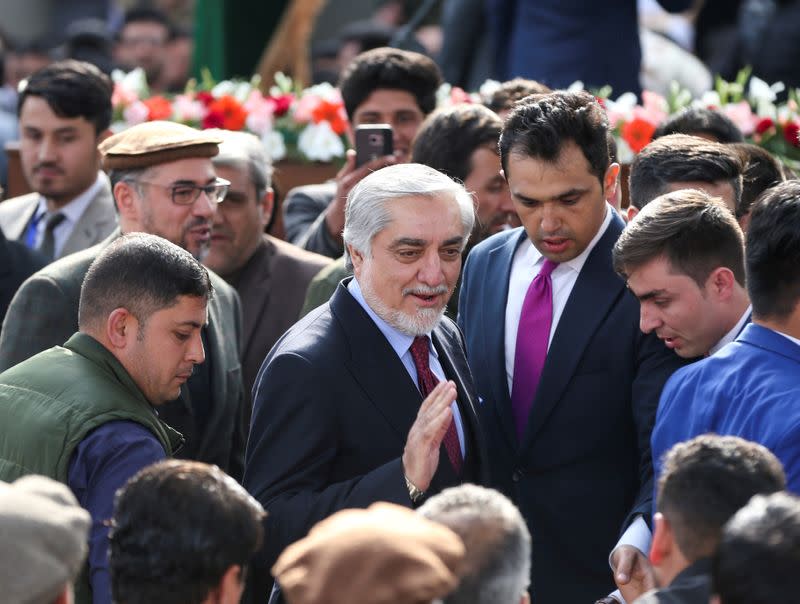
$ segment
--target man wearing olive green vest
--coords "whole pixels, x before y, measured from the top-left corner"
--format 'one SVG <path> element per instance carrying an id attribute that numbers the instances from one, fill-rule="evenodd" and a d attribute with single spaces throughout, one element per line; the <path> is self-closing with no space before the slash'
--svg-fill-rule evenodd
<path id="1" fill-rule="evenodd" d="M 64 345 L 50 348 L 0 374 L 0 480 L 12 481 L 25 474 L 42 474 L 67 484 L 92 517 L 87 568 L 76 584 L 77 604 L 111 603 L 107 556 L 108 544 L 107 520 L 112 516 L 114 494 L 133 474 L 150 464 L 173 454 L 183 441 L 180 434 L 159 420 L 154 408 L 179 396 L 181 385 L 189 378 L 195 365 L 205 361 L 201 332 L 208 319 L 207 305 L 213 290 L 207 270 L 188 252 L 160 237 L 138 233 L 122 236 L 105 248 L 90 266 L 81 289 L 78 318 L 79 330 Z"/>

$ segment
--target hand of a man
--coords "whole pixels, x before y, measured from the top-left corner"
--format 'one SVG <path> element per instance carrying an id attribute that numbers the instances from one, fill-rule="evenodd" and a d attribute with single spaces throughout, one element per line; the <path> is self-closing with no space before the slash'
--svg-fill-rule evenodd
<path id="1" fill-rule="evenodd" d="M 389 165 L 397 163 L 397 158 L 393 155 L 386 156 L 377 158 L 357 168 L 355 165 L 356 155 L 354 150 L 348 150 L 346 154 L 346 163 L 336 175 L 336 193 L 334 199 L 325 211 L 325 219 L 327 228 L 331 236 L 341 243 L 344 223 L 346 200 L 350 191 L 359 181 L 372 172 Z"/>
<path id="2" fill-rule="evenodd" d="M 644 593 L 656 587 L 656 582 L 653 568 L 647 557 L 636 547 L 629 545 L 621 545 L 612 552 L 611 562 L 614 569 L 614 579 L 620 592 L 627 602 L 632 602 Z"/>
<path id="3" fill-rule="evenodd" d="M 409 432 L 402 458 L 402 462 L 406 477 L 420 490 L 427 491 L 438 466 L 440 446 L 452 419 L 451 403 L 456 399 L 456 387 L 453 381 L 444 381 L 438 383 L 421 405 L 416 419 Z"/>

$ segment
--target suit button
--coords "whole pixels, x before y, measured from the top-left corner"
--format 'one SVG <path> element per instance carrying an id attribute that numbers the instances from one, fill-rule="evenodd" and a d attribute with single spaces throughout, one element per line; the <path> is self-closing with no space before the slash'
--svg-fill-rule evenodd
<path id="1" fill-rule="evenodd" d="M 519 469 L 517 469 L 513 472 L 512 477 L 512 481 L 515 482 L 519 482 L 523 476 L 523 472 Z"/>

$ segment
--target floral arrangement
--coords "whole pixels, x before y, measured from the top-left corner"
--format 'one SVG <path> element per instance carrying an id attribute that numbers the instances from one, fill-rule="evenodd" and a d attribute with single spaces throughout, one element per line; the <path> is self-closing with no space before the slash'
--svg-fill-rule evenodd
<path id="1" fill-rule="evenodd" d="M 634 155 L 650 142 L 657 127 L 668 118 L 689 107 L 702 107 L 721 111 L 737 125 L 748 141 L 764 147 L 792 169 L 800 169 L 800 115 L 798 111 L 800 90 L 788 90 L 788 101 L 778 103 L 778 94 L 785 90 L 783 83 L 768 84 L 757 77 L 750 77 L 749 68 L 739 73 L 735 81 L 730 82 L 717 78 L 714 90 L 708 91 L 699 98 L 695 98 L 686 90 L 673 83 L 666 97 L 645 90 L 642 94 L 642 103 L 638 104 L 636 96 L 629 92 L 613 100 L 600 93 L 599 99 L 607 111 L 609 122 L 617 141 L 619 161 L 626 163 L 632 161 Z"/>
<path id="2" fill-rule="evenodd" d="M 257 76 L 249 81 L 223 81 L 216 84 L 206 72 L 200 82 L 191 81 L 184 92 L 174 95 L 150 95 L 143 70 L 137 69 L 129 73 L 114 72 L 113 119 L 112 130 L 117 131 L 145 121 L 162 119 L 176 121 L 197 128 L 219 128 L 248 131 L 260 137 L 273 161 L 284 159 L 304 161 L 334 162 L 343 160 L 347 144 L 347 117 L 339 90 L 327 83 L 301 89 L 282 73 L 277 74 L 275 83 L 266 94 L 261 93 Z M 722 111 L 741 129 L 747 140 L 764 147 L 793 169 L 800 169 L 800 90 L 789 90 L 787 101 L 778 104 L 777 95 L 786 89 L 782 83 L 768 84 L 743 70 L 733 83 L 717 78 L 714 89 L 697 98 L 674 83 L 666 97 L 647 90 L 643 91 L 641 105 L 634 93 L 626 93 L 612 101 L 609 89 L 605 88 L 595 93 L 608 114 L 610 126 L 617 140 L 619 161 L 630 163 L 635 155 L 650 142 L 657 127 L 668 118 L 689 107 L 705 107 Z M 479 103 L 488 98 L 501 83 L 488 79 L 477 92 L 468 92 L 444 83 L 436 94 L 439 107 L 462 103 Z M 582 83 L 576 82 L 570 90 L 583 89 Z"/>
<path id="3" fill-rule="evenodd" d="M 216 84 L 206 72 L 200 83 L 191 81 L 182 93 L 174 95 L 150 95 L 145 76 L 140 68 L 126 74 L 118 71 L 112 74 L 114 89 L 112 97 L 113 115 L 112 130 L 118 131 L 145 121 L 160 120 L 176 121 L 199 129 L 214 128 L 248 131 L 260 137 L 272 160 L 290 159 L 304 161 L 332 162 L 345 156 L 347 119 L 340 92 L 329 84 L 321 84 L 302 90 L 297 89 L 288 77 L 278 73 L 275 84 L 266 95 L 261 92 L 257 76 L 249 81 L 223 81 Z"/>

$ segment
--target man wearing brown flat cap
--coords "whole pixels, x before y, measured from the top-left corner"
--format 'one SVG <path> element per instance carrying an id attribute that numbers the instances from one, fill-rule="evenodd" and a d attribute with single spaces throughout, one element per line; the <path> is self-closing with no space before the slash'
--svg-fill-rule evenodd
<path id="1" fill-rule="evenodd" d="M 122 233 L 143 232 L 160 236 L 185 249 L 199 260 L 208 252 L 213 216 L 227 189 L 226 182 L 216 178 L 210 157 L 217 153 L 219 139 L 206 133 L 173 122 L 149 122 L 132 127 L 105 140 L 100 146 L 104 168 L 109 172 L 121 227 L 98 245 L 59 260 L 35 274 L 21 286 L 11 303 L 0 339 L 0 372 L 45 349 L 64 343 L 78 328 L 78 304 L 81 284 L 91 262 Z M 241 336 L 241 310 L 237 293 L 223 280 L 209 270 L 215 294 L 208 304 L 208 323 L 201 331 L 206 360 L 197 367 L 177 398 L 159 409 L 160 418 L 184 435 L 186 442 L 178 456 L 217 465 L 238 479 L 241 475 L 244 449 L 242 418 L 244 397 L 239 356 Z"/>
<path id="2" fill-rule="evenodd" d="M 350 509 L 341 511 L 314 526 L 308 536 L 288 547 L 278 559 L 272 570 L 289 604 L 313 604 L 319 602 L 330 604 L 414 604 L 429 603 L 444 596 L 456 587 L 465 552 L 461 539 L 451 529 L 423 517 L 404 507 L 387 503 L 375 503 L 365 510 Z"/>

